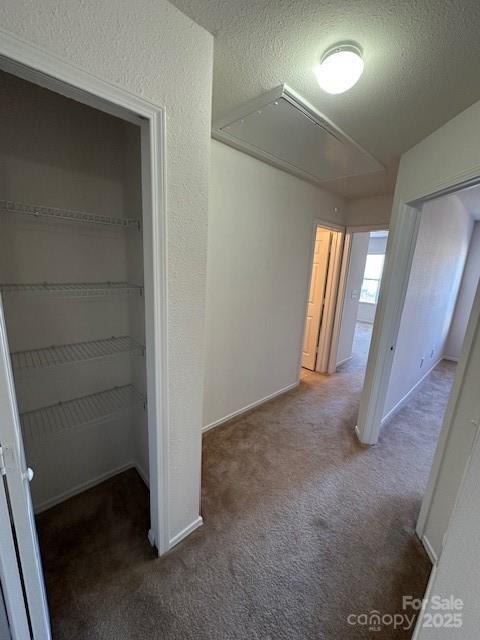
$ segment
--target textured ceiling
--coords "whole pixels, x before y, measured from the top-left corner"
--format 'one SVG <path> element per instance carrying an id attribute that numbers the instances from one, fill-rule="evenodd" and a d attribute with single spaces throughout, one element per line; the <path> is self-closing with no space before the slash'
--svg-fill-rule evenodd
<path id="1" fill-rule="evenodd" d="M 331 184 L 329 188 L 348 197 L 386 193 L 392 190 L 399 156 L 459 112 L 480 98 L 480 2 L 475 0 L 172 0 L 177 7 L 215 35 L 213 102 L 213 119 L 225 115 L 243 103 L 285 82 L 330 118 L 389 169 L 385 174 L 344 180 Z M 327 48 L 341 40 L 354 40 L 364 49 L 365 72 L 357 85 L 345 94 L 334 96 L 324 93 L 317 84 L 312 70 L 319 56 Z"/>

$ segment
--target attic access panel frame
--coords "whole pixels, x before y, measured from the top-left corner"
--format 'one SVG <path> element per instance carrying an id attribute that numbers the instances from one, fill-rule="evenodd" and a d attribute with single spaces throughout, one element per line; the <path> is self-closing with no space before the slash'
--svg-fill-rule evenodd
<path id="1" fill-rule="evenodd" d="M 335 180 L 382 171 L 385 167 L 329 119 L 284 83 L 274 89 L 243 105 L 226 116 L 213 123 L 212 130 L 212 137 L 271 165 L 318 185 L 331 182 Z M 280 101 L 284 101 L 306 117 L 305 124 L 314 124 L 329 136 L 330 141 L 339 143 L 336 150 L 349 151 L 354 161 L 356 156 L 358 165 L 363 162 L 363 166 L 354 171 L 350 171 L 334 176 L 320 176 L 298 166 L 287 158 L 276 155 L 272 149 L 268 150 L 251 142 L 241 138 L 232 131 L 232 127 L 256 113 L 261 114 L 263 110 Z"/>

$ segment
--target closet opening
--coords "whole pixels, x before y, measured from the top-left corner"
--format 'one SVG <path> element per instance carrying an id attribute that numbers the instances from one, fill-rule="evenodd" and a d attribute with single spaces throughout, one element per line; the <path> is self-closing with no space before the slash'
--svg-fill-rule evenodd
<path id="1" fill-rule="evenodd" d="M 26 464 L 32 470 L 30 488 L 51 615 L 55 626 L 56 609 L 68 609 L 76 597 L 86 597 L 99 572 L 114 574 L 117 562 L 132 562 L 165 550 L 162 484 L 161 445 L 166 427 L 158 414 L 165 377 L 158 364 L 165 356 L 158 329 L 163 322 L 161 269 L 155 252 L 161 249 L 152 182 L 158 180 L 151 165 L 159 159 L 159 148 L 152 152 L 151 120 L 5 59 L 0 60 L 0 309 L 4 317 Z M 21 563 L 24 531 L 17 530 Z M 12 492 L 12 519 L 18 509 Z M 28 600 L 30 577 L 24 573 Z"/>

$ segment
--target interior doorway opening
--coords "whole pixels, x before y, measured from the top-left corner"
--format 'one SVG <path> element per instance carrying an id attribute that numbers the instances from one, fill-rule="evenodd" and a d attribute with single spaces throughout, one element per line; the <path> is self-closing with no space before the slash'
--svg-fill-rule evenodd
<path id="1" fill-rule="evenodd" d="M 337 299 L 339 275 L 343 245 L 343 235 L 342 231 L 318 224 L 315 229 L 313 253 L 308 296 L 301 364 L 302 368 L 321 373 L 327 373 L 333 326 Z"/>
<path id="2" fill-rule="evenodd" d="M 348 229 L 347 234 L 344 259 L 344 270 L 338 302 L 338 313 L 339 321 L 332 344 L 329 373 L 333 373 L 348 363 L 358 370 L 365 370 L 369 352 L 383 272 L 388 236 L 388 229 L 362 230 Z"/>
<path id="3" fill-rule="evenodd" d="M 125 525 L 134 531 L 149 555 L 165 551 L 168 543 L 164 495 L 167 461 L 158 468 L 165 428 L 161 404 L 166 376 L 163 364 L 165 336 L 159 315 L 165 292 L 162 165 L 163 110 L 99 81 L 86 77 L 39 54 L 34 57 L 35 65 L 55 69 L 64 80 L 47 76 L 30 67 L 29 49 L 22 52 L 26 65 L 9 58 L 0 58 L 2 94 L 2 140 L 0 188 L 1 249 L 0 256 L 0 380 L 1 410 L 0 443 L 6 464 L 2 470 L 3 488 L 10 507 L 6 523 L 16 540 L 16 553 L 11 558 L 23 583 L 24 613 L 14 625 L 29 624 L 35 637 L 49 638 L 53 604 L 71 605 L 72 621 L 75 602 L 86 581 L 68 570 L 76 563 L 98 579 L 98 568 L 87 556 L 100 543 L 107 566 L 105 578 L 111 577 L 116 534 Z M 123 484 L 114 496 L 110 490 L 120 477 Z M 45 597 L 43 567 L 51 588 Z M 110 512 L 110 530 L 102 525 Z M 129 491 L 134 499 L 124 500 Z"/>
<path id="4" fill-rule="evenodd" d="M 418 409 L 420 419 L 411 428 L 428 431 L 429 422 L 437 404 L 445 407 L 438 417 L 435 444 L 435 453 L 426 490 L 421 488 L 421 506 L 416 530 L 434 564 L 441 555 L 448 524 L 475 439 L 477 426 L 468 420 L 460 426 L 452 420 L 457 409 L 455 396 L 465 372 L 465 362 L 478 318 L 480 302 L 480 186 L 474 186 L 426 200 L 421 204 L 419 225 L 397 340 L 397 347 L 392 366 L 383 412 L 382 427 L 387 430 L 390 419 L 415 397 L 416 392 L 426 378 L 434 378 L 438 391 L 437 403 L 425 401 Z"/>

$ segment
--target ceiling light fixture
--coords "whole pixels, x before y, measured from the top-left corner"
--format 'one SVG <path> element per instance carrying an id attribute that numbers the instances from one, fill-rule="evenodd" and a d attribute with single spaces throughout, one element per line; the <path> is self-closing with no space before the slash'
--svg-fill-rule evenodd
<path id="1" fill-rule="evenodd" d="M 362 74 L 364 67 L 361 49 L 356 45 L 348 43 L 340 43 L 329 49 L 322 55 L 320 62 L 315 68 L 315 74 L 318 82 L 321 88 L 331 94 L 339 94 L 345 92 L 356 84 Z"/>

